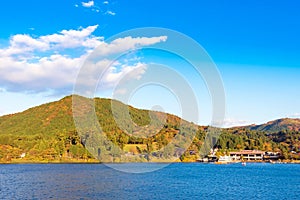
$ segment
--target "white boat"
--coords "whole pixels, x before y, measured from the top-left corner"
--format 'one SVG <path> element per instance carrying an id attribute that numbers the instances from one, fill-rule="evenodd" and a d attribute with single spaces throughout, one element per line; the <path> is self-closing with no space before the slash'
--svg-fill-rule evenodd
<path id="1" fill-rule="evenodd" d="M 218 160 L 219 161 L 215 163 L 217 164 L 226 164 L 232 162 L 232 158 L 229 156 L 220 156 Z"/>

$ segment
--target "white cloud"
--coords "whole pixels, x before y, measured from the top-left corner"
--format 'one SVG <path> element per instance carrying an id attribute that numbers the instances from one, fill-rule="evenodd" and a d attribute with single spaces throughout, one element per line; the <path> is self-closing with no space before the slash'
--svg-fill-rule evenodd
<path id="1" fill-rule="evenodd" d="M 118 90 L 114 91 L 114 94 L 120 95 L 124 95 L 127 94 L 128 90 L 124 88 L 120 89 L 116 89 Z"/>
<path id="2" fill-rule="evenodd" d="M 125 78 L 130 79 L 140 79 L 141 77 L 145 72 L 147 68 L 147 65 L 144 63 L 140 63 L 140 62 L 133 65 L 126 65 L 126 64 L 122 66 L 120 71 L 119 72 L 115 66 L 113 66 L 109 67 L 105 74 L 103 76 L 101 80 L 103 84 L 107 87 L 111 87 L 109 88 L 115 87 L 115 84 L 119 82 L 125 75 L 130 76 Z"/>
<path id="3" fill-rule="evenodd" d="M 300 118 L 300 113 L 294 113 L 290 115 L 287 117 L 296 118 Z"/>
<path id="4" fill-rule="evenodd" d="M 97 91 L 105 90 L 114 88 L 118 84 L 120 80 L 125 81 L 136 79 L 140 79 L 142 75 L 146 72 L 147 64 L 139 62 L 130 65 L 127 63 L 121 63 L 117 61 L 107 60 L 109 59 L 104 59 L 97 62 L 92 62 L 86 61 L 84 67 L 81 71 L 79 76 L 77 77 L 76 82 L 76 88 L 80 88 L 75 91 L 83 91 L 83 93 L 81 94 L 92 93 L 95 91 L 95 87 L 97 87 Z"/>
<path id="5" fill-rule="evenodd" d="M 105 14 L 113 16 L 117 15 L 116 14 L 115 12 L 108 10 Z"/>
<path id="6" fill-rule="evenodd" d="M 228 118 L 224 119 L 222 126 L 223 125 L 222 127 L 227 128 L 232 127 L 243 126 L 251 124 L 248 121 L 236 119 L 231 118 Z"/>
<path id="7" fill-rule="evenodd" d="M 52 48 L 69 48 L 86 47 L 93 48 L 101 44 L 101 39 L 102 41 L 103 37 L 98 37 L 92 36 L 92 33 L 97 29 L 98 25 L 93 25 L 95 26 L 90 26 L 86 28 L 82 28 L 79 30 L 64 30 L 59 33 L 61 34 L 54 34 L 40 37 L 41 40 L 46 42 L 51 45 Z"/>
<path id="8" fill-rule="evenodd" d="M 82 6 L 85 7 L 89 8 L 90 7 L 94 6 L 94 1 L 92 0 L 93 1 L 86 2 L 82 2 Z"/>
<path id="9" fill-rule="evenodd" d="M 77 4 L 73 5 L 76 7 L 79 7 L 79 5 Z"/>
<path id="10" fill-rule="evenodd" d="M 32 58 L 28 55 L 36 51 L 43 52 L 51 50 L 57 50 L 69 48 L 77 48 L 81 47 L 90 48 L 94 48 L 102 43 L 103 37 L 96 37 L 91 34 L 97 29 L 98 25 L 93 25 L 95 26 L 90 26 L 86 28 L 81 28 L 78 30 L 64 30 L 57 34 L 53 34 L 39 37 L 38 38 L 34 38 L 29 35 L 23 34 L 19 34 L 15 35 L 10 38 L 10 46 L 5 49 L 0 49 L 0 57 L 12 56 L 15 55 L 19 57 L 28 58 Z"/>
<path id="11" fill-rule="evenodd" d="M 167 40 L 167 36 L 149 37 L 138 37 L 134 38 L 130 36 L 126 37 L 117 39 L 112 41 L 111 43 L 102 43 L 96 50 L 97 55 L 106 55 L 121 52 L 131 50 L 144 46 L 152 45 L 160 42 L 164 42 Z"/>
<path id="12" fill-rule="evenodd" d="M 76 30 L 63 30 L 58 33 L 35 37 L 25 34 L 20 34 L 14 35 L 10 38 L 10 42 L 8 47 L 0 49 L 0 89 L 4 92 L 9 91 L 32 92 L 37 93 L 46 92 L 50 90 L 54 93 L 60 94 L 64 93 L 69 94 L 72 89 L 76 79 L 78 71 L 91 51 L 95 50 L 96 47 L 100 45 L 96 52 L 104 56 L 116 53 L 129 50 L 133 50 L 138 47 L 146 46 L 161 42 L 166 41 L 167 36 L 149 37 L 126 37 L 117 39 L 109 43 L 104 42 L 104 38 L 93 35 L 93 32 L 97 29 L 98 25 L 94 25 Z M 140 62 L 137 58 L 136 62 L 114 63 L 108 68 L 103 77 L 102 82 L 105 88 L 113 87 L 115 83 L 119 81 L 121 77 L 130 72 L 133 78 L 139 78 L 146 70 L 146 64 Z M 98 73 L 100 68 L 107 67 L 113 61 L 107 60 L 100 60 L 95 66 L 88 68 L 87 73 L 93 76 L 88 82 L 98 81 Z M 86 79 L 81 81 L 87 82 Z"/>
<path id="13" fill-rule="evenodd" d="M 0 73 L 1 77 L 0 80 L 0 84 L 6 86 L 8 90 L 15 91 L 35 91 L 39 92 L 44 91 L 51 89 L 54 90 L 69 87 L 71 87 L 75 80 L 75 78 L 81 63 L 84 61 L 85 56 L 77 58 L 70 58 L 59 54 L 57 55 L 52 55 L 48 57 L 43 57 L 37 62 L 33 63 L 21 61 L 16 60 L 12 58 L 0 58 Z"/>
<path id="14" fill-rule="evenodd" d="M 91 0 L 92 1 L 85 2 L 81 2 L 81 6 L 86 8 L 93 12 L 100 13 L 103 15 L 107 15 L 114 16 L 116 15 L 116 13 L 110 10 L 107 10 L 107 8 L 103 8 L 103 7 L 107 7 L 107 6 L 109 3 L 109 1 L 103 1 L 101 5 L 98 5 L 95 1 Z M 78 4 L 75 4 L 75 7 L 79 7 Z"/>

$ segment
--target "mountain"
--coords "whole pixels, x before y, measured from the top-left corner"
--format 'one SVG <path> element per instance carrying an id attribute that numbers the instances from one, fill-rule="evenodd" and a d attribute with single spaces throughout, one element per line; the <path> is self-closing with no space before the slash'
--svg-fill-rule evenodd
<path id="1" fill-rule="evenodd" d="M 174 137 L 180 137 L 186 140 L 192 140 L 189 132 L 196 132 L 197 126 L 180 119 L 176 116 L 160 112 L 137 109 L 114 100 L 99 98 L 90 99 L 74 95 L 76 96 L 68 96 L 58 101 L 45 104 L 29 109 L 23 112 L 0 117 L 0 162 L 27 162 L 76 162 L 95 161 L 95 157 L 103 161 L 110 162 L 126 153 L 144 155 L 142 159 L 131 156 L 137 161 L 149 160 L 146 154 L 155 150 L 157 155 L 161 156 L 158 150 L 172 141 Z M 173 157 L 175 151 L 181 151 L 178 147 L 183 146 L 174 142 L 169 151 L 164 157 Z M 96 118 L 92 118 L 94 111 Z M 83 123 L 78 127 L 79 122 Z M 75 105 L 75 110 L 71 107 Z M 75 127 L 75 121 L 78 121 Z M 184 140 L 178 140 L 180 143 Z"/>
<path id="2" fill-rule="evenodd" d="M 265 124 L 223 129 L 218 129 L 206 126 L 198 126 L 173 115 L 165 113 L 134 108 L 115 100 L 100 98 L 91 99 L 75 95 L 65 97 L 57 101 L 31 108 L 23 112 L 0 117 L 0 163 L 31 162 L 145 162 L 163 162 L 182 161 L 195 161 L 201 155 L 206 155 L 212 147 L 220 149 L 218 153 L 222 155 L 229 151 L 245 149 L 256 149 L 266 151 L 276 151 L 281 153 L 285 159 L 300 159 L 300 119 L 281 119 L 272 121 Z"/>
<path id="3" fill-rule="evenodd" d="M 244 128 L 247 128 L 251 130 L 263 131 L 270 132 L 287 131 L 300 131 L 300 119 L 294 118 L 281 118 L 283 119 L 279 119 L 267 122 L 267 123 L 259 125 L 253 125 L 247 126 Z"/>

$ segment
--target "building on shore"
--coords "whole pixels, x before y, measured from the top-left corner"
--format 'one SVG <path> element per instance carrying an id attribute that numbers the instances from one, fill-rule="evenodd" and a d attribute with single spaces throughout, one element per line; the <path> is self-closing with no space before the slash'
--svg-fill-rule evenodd
<path id="1" fill-rule="evenodd" d="M 281 153 L 279 152 L 267 152 L 259 150 L 242 150 L 238 151 L 235 151 L 229 152 L 229 154 L 222 156 L 216 156 L 216 151 L 210 152 L 212 153 L 208 155 L 201 159 L 196 160 L 199 162 L 216 162 L 225 163 L 241 161 L 275 161 L 280 159 L 281 157 Z"/>
<path id="2" fill-rule="evenodd" d="M 264 151 L 256 150 L 243 150 L 235 152 L 230 152 L 229 154 L 233 161 L 245 160 L 246 161 L 259 161 L 263 160 L 265 152 Z"/>
<path id="3" fill-rule="evenodd" d="M 265 152 L 264 159 L 265 160 L 269 160 L 269 161 L 273 160 L 277 160 L 280 159 L 281 154 L 279 153 L 281 152 Z"/>

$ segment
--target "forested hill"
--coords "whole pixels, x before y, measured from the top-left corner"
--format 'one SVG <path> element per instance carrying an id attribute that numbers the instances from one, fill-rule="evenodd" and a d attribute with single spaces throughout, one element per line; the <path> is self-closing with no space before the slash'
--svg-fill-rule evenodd
<path id="1" fill-rule="evenodd" d="M 269 132 L 288 131 L 300 131 L 300 119 L 294 118 L 281 118 L 283 119 L 279 119 L 267 122 L 267 123 L 259 125 L 251 125 L 244 128 L 248 128 L 251 130 L 265 131 Z"/>
<path id="2" fill-rule="evenodd" d="M 72 107 L 72 96 L 67 96 L 61 100 L 41 105 L 27 110 L 23 112 L 0 117 L 0 161 L 13 161 L 19 158 L 24 153 L 26 154 L 22 161 L 41 161 L 50 162 L 54 161 L 73 162 L 78 160 L 82 162 L 87 160 L 94 161 L 93 157 L 84 147 L 84 141 L 79 136 L 74 123 Z M 121 124 L 117 124 L 112 114 L 111 105 L 112 100 L 100 98 L 90 99 L 77 96 L 77 98 L 81 99 L 88 104 L 77 105 L 80 106 L 76 112 L 80 115 L 85 112 L 88 112 L 87 106 L 90 102 L 94 102 L 96 115 L 102 130 L 106 135 L 108 139 L 121 148 L 134 153 L 139 153 L 136 151 L 151 151 L 156 148 L 160 148 L 168 144 L 179 131 L 179 126 L 181 122 L 187 127 L 197 127 L 181 119 L 176 116 L 159 112 L 153 112 L 157 117 L 166 116 L 166 123 L 162 125 L 158 124 L 156 129 L 155 125 L 148 126 L 151 120 L 149 115 L 149 111 L 134 108 L 129 106 L 129 113 L 133 123 L 123 120 Z M 144 134 L 139 132 L 138 126 L 146 126 L 150 134 L 154 133 L 158 127 L 159 133 L 148 139 L 128 135 L 121 128 L 126 126 L 129 131 L 133 131 L 135 135 Z M 114 100 L 117 111 L 128 107 L 128 106 Z M 153 147 L 150 148 L 150 140 Z"/>
<path id="3" fill-rule="evenodd" d="M 115 159 L 110 161 L 116 162 L 121 161 L 135 162 L 152 161 L 156 162 L 171 160 L 181 154 L 180 160 L 185 161 L 194 161 L 199 158 L 200 152 L 208 127 L 195 125 L 182 120 L 176 116 L 159 112 L 152 112 L 155 116 L 149 117 L 149 111 L 134 108 L 129 105 L 129 113 L 133 123 L 125 120 L 118 124 L 112 114 L 111 106 L 112 100 L 99 98 L 89 99 L 78 97 L 85 101 L 94 103 L 96 116 L 102 130 L 110 141 L 122 150 L 122 153 L 118 149 L 105 148 L 104 145 L 100 145 L 101 155 L 97 158 L 107 159 L 107 155 L 113 154 Z M 23 112 L 0 117 L 0 162 L 92 162 L 97 161 L 93 152 L 89 151 L 85 148 L 87 144 L 86 139 L 93 136 L 89 131 L 83 135 L 78 134 L 74 124 L 72 105 L 72 96 L 67 96 L 61 100 L 41 105 L 27 110 Z M 220 149 L 219 153 L 224 154 L 228 151 L 232 150 L 249 149 L 256 149 L 268 151 L 280 151 L 285 158 L 297 158 L 300 146 L 299 119 L 282 119 L 256 126 L 237 127 L 228 129 L 223 129 L 218 141 L 215 146 Z M 126 106 L 120 102 L 114 101 L 117 109 L 122 111 Z M 157 121 L 166 116 L 164 124 L 155 123 L 149 126 L 151 120 Z M 80 115 L 88 110 L 84 105 L 78 109 L 77 114 Z M 190 140 L 189 147 L 183 148 L 181 142 Z M 122 160 L 124 152 L 129 160 Z M 191 132 L 195 133 L 192 138 L 189 138 Z M 146 127 L 141 130 L 137 127 Z M 118 115 L 122 120 L 123 116 Z M 168 145 L 171 141 L 173 145 Z"/>
<path id="4" fill-rule="evenodd" d="M 39 135 L 50 136 L 59 132 L 62 133 L 72 131 L 74 130 L 74 126 L 72 110 L 72 98 L 73 97 L 69 96 L 57 101 L 45 104 L 35 107 L 29 109 L 23 112 L 14 114 L 7 115 L 0 117 L 0 134 L 6 134 L 4 135 L 13 134 L 20 136 L 35 135 Z"/>

